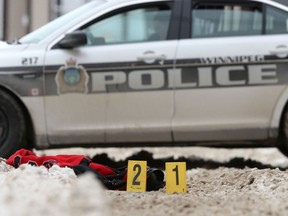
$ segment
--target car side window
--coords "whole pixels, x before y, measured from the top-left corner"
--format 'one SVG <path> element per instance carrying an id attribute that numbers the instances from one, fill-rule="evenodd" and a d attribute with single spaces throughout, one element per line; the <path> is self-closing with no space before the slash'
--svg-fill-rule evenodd
<path id="1" fill-rule="evenodd" d="M 266 34 L 287 34 L 288 32 L 288 12 L 271 6 L 267 6 L 266 11 Z"/>
<path id="2" fill-rule="evenodd" d="M 171 13 L 171 3 L 165 2 L 144 6 L 129 8 L 123 11 L 116 13 L 104 18 L 97 21 L 81 29 L 86 32 L 88 40 L 88 45 L 103 45 L 131 43 L 140 42 L 151 41 L 166 40 L 170 21 Z"/>
<path id="3" fill-rule="evenodd" d="M 262 34 L 262 24 L 263 16 L 261 4 L 257 5 L 249 4 L 234 3 L 226 2 L 228 3 L 214 2 L 202 2 L 197 3 L 192 6 L 192 38 L 218 37 L 233 36 L 254 35 L 258 35 Z"/>

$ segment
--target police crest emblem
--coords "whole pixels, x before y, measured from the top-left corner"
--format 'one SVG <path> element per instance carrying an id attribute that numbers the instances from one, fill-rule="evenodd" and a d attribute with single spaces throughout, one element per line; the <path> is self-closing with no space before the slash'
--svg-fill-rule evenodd
<path id="1" fill-rule="evenodd" d="M 58 90 L 58 94 L 73 93 L 87 93 L 88 89 L 88 83 L 89 77 L 84 67 L 77 64 L 76 60 L 75 60 L 71 58 L 72 59 L 70 59 L 66 61 L 66 65 L 59 68 L 56 75 L 55 79 L 57 86 Z"/>

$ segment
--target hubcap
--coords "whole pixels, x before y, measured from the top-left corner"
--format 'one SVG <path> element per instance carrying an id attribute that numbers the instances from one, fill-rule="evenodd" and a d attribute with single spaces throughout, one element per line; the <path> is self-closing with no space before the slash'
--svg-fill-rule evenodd
<path id="1" fill-rule="evenodd" d="M 0 147 L 3 144 L 6 138 L 8 130 L 8 123 L 7 118 L 4 112 L 0 109 Z"/>

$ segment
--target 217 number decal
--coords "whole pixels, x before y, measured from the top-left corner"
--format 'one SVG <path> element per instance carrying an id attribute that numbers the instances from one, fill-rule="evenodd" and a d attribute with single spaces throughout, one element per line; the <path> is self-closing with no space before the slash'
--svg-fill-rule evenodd
<path id="1" fill-rule="evenodd" d="M 22 60 L 22 65 L 36 65 L 38 62 L 38 57 L 23 57 Z"/>

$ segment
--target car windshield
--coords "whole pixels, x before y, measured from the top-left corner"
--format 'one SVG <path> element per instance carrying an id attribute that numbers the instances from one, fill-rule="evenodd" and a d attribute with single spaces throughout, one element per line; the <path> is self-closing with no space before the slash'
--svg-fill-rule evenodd
<path id="1" fill-rule="evenodd" d="M 50 22 L 45 25 L 26 35 L 19 39 L 19 42 L 25 44 L 37 43 L 49 36 L 50 32 L 54 32 L 64 25 L 68 22 L 78 17 L 82 14 L 88 11 L 92 8 L 94 8 L 106 1 L 98 0 L 97 1 L 93 1 L 73 10 L 62 16 Z"/>

